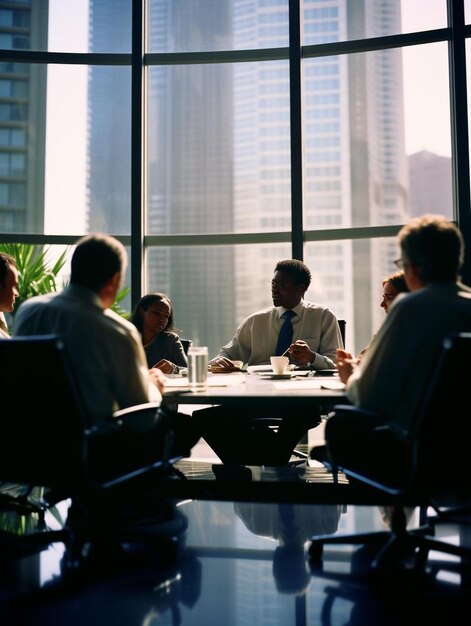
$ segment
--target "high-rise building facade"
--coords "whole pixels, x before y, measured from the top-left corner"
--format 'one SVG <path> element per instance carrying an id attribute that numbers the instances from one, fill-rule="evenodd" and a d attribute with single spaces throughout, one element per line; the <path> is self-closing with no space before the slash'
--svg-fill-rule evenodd
<path id="1" fill-rule="evenodd" d="M 426 150 L 421 151 L 408 156 L 410 188 L 410 208 L 411 216 L 418 216 L 425 212 L 437 214 L 451 214 L 452 210 L 450 204 L 452 197 L 452 174 L 450 157 L 436 154 Z"/>
<path id="2" fill-rule="evenodd" d="M 44 228 L 45 131 L 46 127 L 46 69 L 44 65 L 21 63 L 0 60 L 0 231 L 11 233 L 19 232 L 42 233 Z M 48 0 L 31 0 L 19 3 L 0 2 L 0 48 L 8 50 L 47 50 L 48 26 Z"/>
<path id="3" fill-rule="evenodd" d="M 153 235 L 178 234 L 232 233 L 234 229 L 233 183 L 234 179 L 233 166 L 234 136 L 233 129 L 233 70 L 231 64 L 180 64 L 176 66 L 154 66 L 148 70 L 147 159 L 147 186 L 148 232 Z M 149 255 L 149 289 L 166 291 L 171 297 L 176 313 L 177 326 L 196 343 L 208 345 L 212 355 L 228 340 L 235 326 L 235 304 L 236 300 L 234 258 L 233 246 L 180 247 L 159 247 Z M 211 2 L 211 14 L 203 10 L 201 2 L 165 2 L 151 2 L 148 49 L 158 52 L 206 50 L 214 40 L 231 41 L 233 36 L 232 7 L 229 2 Z"/>
<path id="4" fill-rule="evenodd" d="M 88 159 L 87 176 L 88 198 L 88 230 L 93 231 L 101 231 L 116 234 L 128 234 L 130 230 L 131 148 L 131 73 L 129 67 L 90 66 L 88 77 Z M 92 53 L 110 53 L 129 52 L 131 48 L 131 3 L 127 0 L 91 0 L 89 6 L 89 48 Z"/>

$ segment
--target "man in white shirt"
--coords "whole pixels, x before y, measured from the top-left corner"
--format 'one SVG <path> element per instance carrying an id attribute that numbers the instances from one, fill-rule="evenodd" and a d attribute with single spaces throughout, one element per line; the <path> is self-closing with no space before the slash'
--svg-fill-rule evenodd
<path id="1" fill-rule="evenodd" d="M 294 259 L 277 262 L 271 285 L 273 307 L 252 314 L 242 322 L 231 341 L 222 348 L 218 356 L 210 361 L 211 368 L 230 369 L 237 361 L 251 365 L 269 364 L 271 356 L 277 353 L 279 335 L 284 322 L 282 317 L 286 311 L 292 311 L 292 338 L 288 348 L 290 358 L 293 363 L 321 370 L 335 368 L 336 348 L 344 348 L 337 318 L 329 308 L 304 301 L 303 297 L 310 284 L 311 272 L 303 262 Z M 285 411 L 278 415 L 270 411 L 269 415 L 260 411 L 236 411 L 223 406 L 193 411 L 193 419 L 197 430 L 225 464 L 263 465 L 282 465 L 288 462 L 293 449 L 307 430 L 316 426 L 320 421 L 320 415 L 308 406 L 304 412 L 297 410 L 291 416 Z M 267 416 L 282 419 L 277 429 L 271 428 L 258 419 Z"/>
<path id="2" fill-rule="evenodd" d="M 293 330 L 292 341 L 289 351 L 290 361 L 297 365 L 310 366 L 314 369 L 318 370 L 335 368 L 336 349 L 343 346 L 337 319 L 331 309 L 304 300 L 304 295 L 311 282 L 311 272 L 303 262 L 295 259 L 289 259 L 277 263 L 271 285 L 273 306 L 250 315 L 240 325 L 231 341 L 222 347 L 219 354 L 209 363 L 220 367 L 231 367 L 236 360 L 248 365 L 270 364 L 270 356 L 275 355 L 278 337 L 283 321 L 282 316 L 288 309 L 295 314 L 291 321 Z"/>
<path id="3" fill-rule="evenodd" d="M 114 411 L 144 403 L 161 401 L 165 378 L 160 370 L 153 368 L 149 370 L 140 336 L 135 326 L 110 309 L 121 286 L 127 263 L 126 251 L 123 245 L 113 237 L 101 234 L 90 234 L 79 240 L 72 258 L 70 284 L 61 292 L 30 298 L 19 307 L 15 320 L 15 336 L 26 335 L 59 334 L 63 339 L 91 419 L 96 423 L 109 419 Z M 179 414 L 175 418 L 175 448 L 181 448 L 187 454 L 196 441 L 189 425 L 179 423 L 187 418 Z M 152 446 L 152 425 L 147 441 Z M 132 427 L 131 420 L 128 425 L 131 433 Z"/>
<path id="4" fill-rule="evenodd" d="M 381 327 L 371 343 L 365 356 L 356 368 L 347 360 L 338 362 L 339 375 L 347 385 L 347 394 L 351 402 L 382 413 L 400 424 L 412 414 L 419 403 L 437 362 L 444 337 L 453 332 L 471 331 L 471 293 L 459 281 L 458 273 L 464 258 L 464 243 L 462 235 L 458 228 L 444 217 L 433 215 L 426 215 L 409 221 L 397 235 L 402 254 L 397 264 L 403 265 L 407 283 L 411 293 L 397 295 Z"/>
<path id="5" fill-rule="evenodd" d="M 360 455 L 368 463 L 382 466 L 384 456 L 379 449 L 366 443 L 370 435 L 383 424 L 392 424 L 399 429 L 407 431 L 409 424 L 420 404 L 434 372 L 445 337 L 451 333 L 471 332 L 471 294 L 469 288 L 459 282 L 459 272 L 464 259 L 464 239 L 458 227 L 441 215 L 425 215 L 412 220 L 398 232 L 398 242 L 402 253 L 396 264 L 403 269 L 410 292 L 399 294 L 394 300 L 382 325 L 359 364 L 341 351 L 337 362 L 340 377 L 346 385 L 347 395 L 352 404 L 377 412 L 377 418 L 341 419 L 334 416 L 327 421 L 325 434 L 328 445 L 334 457 L 351 466 L 350 453 L 357 459 Z"/>

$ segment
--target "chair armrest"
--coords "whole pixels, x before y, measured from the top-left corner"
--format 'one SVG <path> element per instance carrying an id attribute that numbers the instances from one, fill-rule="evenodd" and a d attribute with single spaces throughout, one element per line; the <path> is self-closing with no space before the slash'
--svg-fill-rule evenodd
<path id="1" fill-rule="evenodd" d="M 107 419 L 102 421 L 98 424 L 86 429 L 85 434 L 88 438 L 95 437 L 114 435 L 125 432 L 137 434 L 142 434 L 151 431 L 159 420 L 165 422 L 170 426 L 170 420 L 168 411 L 157 402 L 147 402 L 116 411 Z"/>
<path id="2" fill-rule="evenodd" d="M 153 410 L 155 411 L 161 407 L 161 404 L 158 402 L 150 402 L 148 403 L 144 403 L 125 408 L 114 412 L 112 416 L 115 419 L 120 419 L 129 415 L 143 411 L 149 411 Z"/>
<path id="3" fill-rule="evenodd" d="M 366 417 L 366 418 L 378 421 L 378 425 L 374 428 L 375 432 L 389 432 L 402 439 L 406 439 L 410 438 L 409 433 L 404 429 L 394 423 L 390 422 L 388 417 L 381 413 L 376 411 L 353 405 L 346 405 L 340 404 L 332 406 L 332 410 L 329 414 L 329 417 L 335 415 L 351 417 L 354 419 L 356 417 Z"/>
<path id="4" fill-rule="evenodd" d="M 164 420 L 168 419 L 168 415 L 159 403 L 154 402 L 152 403 L 145 403 L 119 410 L 113 413 L 112 420 L 120 424 L 122 428 L 132 433 L 140 434 L 151 431 L 158 420 Z"/>
<path id="5" fill-rule="evenodd" d="M 384 416 L 378 412 L 354 405 L 344 404 L 333 405 L 331 413 L 349 415 L 361 415 L 372 418 L 377 419 L 379 423 L 384 423 L 386 420 L 385 416 Z"/>
<path id="6" fill-rule="evenodd" d="M 144 403 L 116 411 L 107 419 L 85 430 L 85 435 L 89 437 L 95 437 L 106 436 L 120 433 L 124 430 L 134 433 L 145 433 L 152 429 L 159 416 L 163 412 L 159 403 Z"/>
<path id="7" fill-rule="evenodd" d="M 82 455 L 90 483 L 99 484 L 101 487 L 119 483 L 147 472 L 151 469 L 166 468 L 182 456 L 173 454 L 174 428 L 170 414 L 158 403 L 146 403 L 116 411 L 107 419 L 86 431 L 82 448 Z M 149 450 L 149 444 L 155 436 L 159 442 L 154 452 Z M 136 454 L 140 450 L 142 454 Z"/>

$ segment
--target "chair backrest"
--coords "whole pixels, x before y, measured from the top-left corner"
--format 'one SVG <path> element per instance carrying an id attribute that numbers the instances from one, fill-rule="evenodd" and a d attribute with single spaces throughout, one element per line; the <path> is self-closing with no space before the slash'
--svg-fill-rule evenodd
<path id="1" fill-rule="evenodd" d="M 337 319 L 339 327 L 343 342 L 344 347 L 345 347 L 346 327 L 346 320 L 344 319 Z"/>
<path id="2" fill-rule="evenodd" d="M 146 403 L 115 412 L 99 426 L 91 424 L 88 413 L 62 340 L 59 335 L 43 335 L 0 340 L 0 397 L 2 404 L 0 424 L 0 481 L 4 481 L 49 487 L 70 495 L 106 489 L 132 481 L 142 475 L 157 470 L 165 470 L 181 457 L 172 456 L 173 429 L 166 412 L 154 403 Z M 160 430 L 162 447 L 153 453 L 136 454 L 136 433 L 142 425 L 147 429 L 150 424 Z M 147 441 L 147 434 L 139 440 Z"/>
<path id="3" fill-rule="evenodd" d="M 439 497 L 447 493 L 461 496 L 469 502 L 471 493 L 468 480 L 469 464 L 468 460 L 469 448 L 469 437 L 468 433 L 471 413 L 468 391 L 471 379 L 470 374 L 471 333 L 457 333 L 446 337 L 443 341 L 441 354 L 414 424 L 414 430 L 410 433 L 414 444 L 415 481 L 420 485 L 428 485 L 435 496 Z"/>
<path id="4" fill-rule="evenodd" d="M 82 452 L 82 437 L 85 429 L 89 426 L 84 405 L 67 360 L 63 341 L 56 335 L 19 337 L 0 341 L 0 397 L 2 404 L 0 427 L 0 480 L 41 485 L 56 484 L 63 478 L 64 484 L 76 478 Z"/>
<path id="5" fill-rule="evenodd" d="M 327 443 L 333 463 L 348 475 L 388 493 L 397 494 L 419 494 L 428 501 L 449 498 L 456 504 L 457 500 L 470 503 L 470 490 L 468 480 L 469 465 L 468 461 L 469 447 L 468 431 L 471 414 L 468 391 L 470 380 L 469 356 L 471 352 L 471 333 L 456 333 L 443 339 L 441 351 L 428 387 L 421 400 L 419 408 L 410 421 L 410 429 L 406 432 L 393 423 L 381 425 L 383 418 L 372 411 L 349 405 L 334 405 L 332 415 L 327 422 L 325 431 Z M 356 443 L 353 440 L 355 435 L 362 439 Z M 371 424 L 363 430 L 362 423 Z"/>
<path id="6" fill-rule="evenodd" d="M 187 354 L 189 349 L 192 345 L 192 340 L 181 338 L 180 337 L 180 341 L 182 344 L 186 355 Z"/>

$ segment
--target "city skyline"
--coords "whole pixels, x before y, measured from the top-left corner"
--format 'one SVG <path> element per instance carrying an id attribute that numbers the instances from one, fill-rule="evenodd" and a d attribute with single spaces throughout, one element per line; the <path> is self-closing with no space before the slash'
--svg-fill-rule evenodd
<path id="1" fill-rule="evenodd" d="M 52 91 L 48 97 L 48 120 L 54 120 L 54 125 L 48 124 L 48 138 L 46 158 L 48 165 L 46 180 L 46 232 L 55 233 L 84 232 L 86 227 L 85 160 L 86 98 L 87 70 L 85 66 L 74 67 L 72 73 L 50 66 L 48 80 Z M 448 118 L 448 90 L 433 90 L 434 98 L 430 99 L 430 93 L 437 73 L 448 73 L 447 60 L 438 47 L 427 53 L 427 59 L 423 60 L 414 45 L 413 53 L 406 48 L 403 52 L 405 59 L 403 66 L 405 90 L 404 99 L 405 109 L 408 113 L 405 120 L 405 136 L 406 154 L 411 155 L 424 150 L 443 156 L 451 157 L 450 150 L 449 125 L 443 124 L 434 127 L 434 132 L 430 132 L 430 124 L 424 124 L 423 115 L 433 118 Z M 60 0 L 50 0 L 50 26 L 48 46 L 50 50 L 84 52 L 88 51 L 88 0 L 75 0 L 71 3 Z M 427 0 L 427 12 L 420 11 L 423 0 L 402 0 L 401 11 L 404 32 L 442 27 L 446 18 L 446 7 L 443 0 Z M 76 153 L 80 158 L 62 159 L 63 137 L 68 136 L 71 130 L 70 119 L 74 120 L 75 136 L 68 143 L 76 147 Z M 68 198 L 68 214 L 63 214 L 64 197 Z M 417 86 L 417 76 L 423 82 Z M 67 109 L 62 105 L 65 98 L 67 103 Z"/>
<path id="2" fill-rule="evenodd" d="M 153 66 L 148 70 L 146 190 L 149 235 L 163 234 L 290 231 L 291 223 L 290 75 L 287 59 L 249 63 Z M 370 53 L 307 58 L 303 63 L 303 180 L 305 229 L 358 227 L 380 224 L 399 224 L 408 220 L 408 172 L 404 141 L 404 113 L 401 51 L 395 48 Z M 266 244 L 253 246 L 158 247 L 148 253 L 148 286 L 143 289 L 165 291 L 173 300 L 178 327 L 197 344 L 207 345 L 213 355 L 229 340 L 240 321 L 252 312 L 272 305 L 268 282 L 277 260 L 292 256 L 287 244 Z M 124 72 L 91 67 L 89 80 L 88 165 L 89 229 L 127 233 L 130 227 L 129 109 L 121 106 L 130 90 L 130 77 Z M 367 343 L 383 317 L 376 294 L 397 253 L 395 239 L 354 244 L 350 241 L 326 241 L 304 246 L 304 258 L 314 277 L 305 299 L 327 304 L 339 318 L 348 320 L 347 336 L 354 351 Z M 149 11 L 149 49 L 156 51 L 246 47 L 260 49 L 285 45 L 287 30 L 287 6 L 279 3 L 239 2 L 211 4 L 211 19 L 202 9 L 206 3 L 175 4 L 161 0 Z M 386 13 L 380 0 L 365 0 L 365 19 L 349 19 L 344 0 L 330 1 L 325 6 L 306 0 L 303 26 L 311 43 L 379 36 L 400 30 L 400 1 L 389 2 Z M 90 45 L 93 52 L 114 50 L 115 41 L 126 48 L 130 34 L 126 20 L 104 19 L 112 1 L 90 1 Z M 125 16 L 130 4 L 123 0 L 117 13 Z M 120 105 L 109 108 L 109 93 Z"/>

